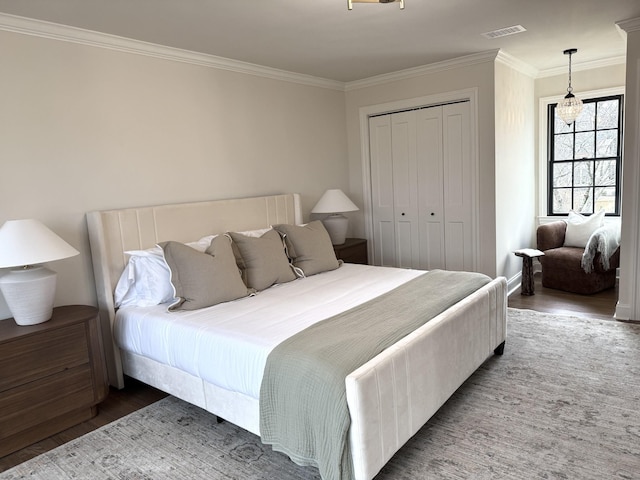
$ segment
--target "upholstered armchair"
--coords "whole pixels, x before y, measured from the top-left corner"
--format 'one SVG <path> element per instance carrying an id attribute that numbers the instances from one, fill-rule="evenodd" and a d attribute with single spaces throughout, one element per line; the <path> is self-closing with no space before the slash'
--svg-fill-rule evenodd
<path id="1" fill-rule="evenodd" d="M 542 267 L 542 286 L 580 294 L 591 294 L 614 287 L 616 279 L 616 270 L 619 265 L 619 259 L 620 253 L 618 244 L 619 236 L 610 243 L 609 248 L 614 251 L 608 258 L 601 256 L 607 251 L 605 243 L 606 239 L 593 237 L 601 231 L 608 232 L 604 227 L 593 233 L 589 238 L 585 247 L 577 246 L 565 246 L 565 236 L 567 228 L 567 221 L 557 221 L 551 223 L 540 225 L 537 230 L 537 248 L 544 252 L 544 256 L 538 257 Z"/>

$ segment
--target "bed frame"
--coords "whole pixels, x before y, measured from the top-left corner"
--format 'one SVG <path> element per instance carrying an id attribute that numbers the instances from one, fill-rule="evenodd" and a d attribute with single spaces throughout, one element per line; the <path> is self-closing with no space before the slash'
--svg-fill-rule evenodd
<path id="1" fill-rule="evenodd" d="M 359 368 L 346 378 L 347 401 L 351 417 L 350 442 L 356 480 L 371 480 L 408 439 L 415 434 L 469 376 L 494 352 L 501 353 L 506 337 L 507 288 L 505 278 L 499 277 L 456 304 Z M 138 355 L 120 351 L 113 341 L 112 330 L 115 314 L 113 291 L 127 260 L 124 251 L 149 248 L 162 241 L 172 240 L 189 242 L 210 234 L 263 228 L 278 223 L 302 223 L 300 197 L 296 194 L 279 195 L 93 212 L 86 214 L 110 383 L 123 389 L 125 374 L 169 393 L 259 435 L 259 414 L 258 401 L 245 395 L 225 390 L 184 372 Z"/>

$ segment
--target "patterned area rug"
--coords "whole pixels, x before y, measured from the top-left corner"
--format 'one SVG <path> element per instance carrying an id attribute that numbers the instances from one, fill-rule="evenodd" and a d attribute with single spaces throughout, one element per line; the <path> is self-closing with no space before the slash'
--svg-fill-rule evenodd
<path id="1" fill-rule="evenodd" d="M 640 325 L 553 315 L 509 309 L 508 339 L 504 356 L 490 358 L 454 395 L 443 407 L 394 457 L 375 480 L 456 479 L 640 479 Z M 228 423 L 217 424 L 214 416 L 172 397 L 169 397 L 1 474 L 1 480 L 29 478 L 46 479 L 203 479 L 282 480 L 319 479 L 318 470 L 296 466 L 286 457 L 262 445 L 257 437 Z"/>

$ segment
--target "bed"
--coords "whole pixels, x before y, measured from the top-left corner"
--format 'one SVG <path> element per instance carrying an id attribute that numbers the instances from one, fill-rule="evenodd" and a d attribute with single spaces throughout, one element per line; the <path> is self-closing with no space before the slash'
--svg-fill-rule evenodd
<path id="1" fill-rule="evenodd" d="M 279 195 L 89 212 L 87 221 L 110 383 L 117 388 L 124 388 L 124 374 L 137 379 L 202 408 L 257 435 L 261 435 L 260 410 L 260 391 L 261 375 L 272 352 L 294 333 L 306 331 L 321 320 L 335 317 L 395 292 L 398 286 L 424 280 L 426 273 L 412 270 L 345 264 L 334 270 L 275 285 L 250 296 L 191 311 L 167 312 L 167 305 L 115 307 L 114 292 L 130 257 L 123 252 L 150 249 L 162 242 L 190 242 L 227 232 L 265 231 L 273 225 L 299 225 L 303 223 L 299 194 Z M 343 385 L 350 424 L 346 441 L 351 474 L 343 478 L 372 479 L 400 447 L 415 434 L 469 376 L 492 354 L 502 352 L 506 336 L 506 279 L 499 277 L 486 283 L 392 344 L 346 375 Z M 248 336 L 235 330 L 244 318 L 248 321 L 257 353 L 245 346 Z M 182 347 L 200 341 L 197 347 L 182 348 L 169 345 L 169 339 L 177 339 Z M 233 367 L 215 368 L 233 354 Z"/>

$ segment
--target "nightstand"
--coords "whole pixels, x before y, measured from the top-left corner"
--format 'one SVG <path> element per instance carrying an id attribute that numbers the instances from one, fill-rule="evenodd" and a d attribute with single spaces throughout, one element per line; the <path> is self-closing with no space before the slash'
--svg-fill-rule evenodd
<path id="1" fill-rule="evenodd" d="M 95 307 L 74 305 L 54 308 L 51 320 L 37 325 L 27 326 L 18 326 L 13 319 L 0 320 L 0 457 L 6 455 L 91 418 L 97 414 L 97 404 L 104 400 L 108 392 L 108 386 L 98 311 Z"/>
<path id="2" fill-rule="evenodd" d="M 367 239 L 351 238 L 347 238 L 344 244 L 340 245 L 335 245 L 333 246 L 337 259 L 342 260 L 346 263 L 368 264 Z"/>

